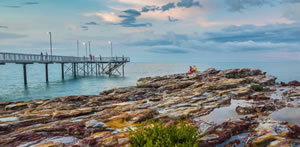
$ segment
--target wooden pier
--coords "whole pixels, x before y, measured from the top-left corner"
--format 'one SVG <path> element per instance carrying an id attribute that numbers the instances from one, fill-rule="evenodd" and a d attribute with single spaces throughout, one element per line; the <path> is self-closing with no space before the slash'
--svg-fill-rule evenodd
<path id="1" fill-rule="evenodd" d="M 45 78 L 47 83 L 49 81 L 48 74 L 48 64 L 61 64 L 61 76 L 63 81 L 66 73 L 71 73 L 75 78 L 81 75 L 85 76 L 92 75 L 108 75 L 110 76 L 114 74 L 120 75 L 124 76 L 124 67 L 126 63 L 130 62 L 130 58 L 128 57 L 91 57 L 93 58 L 87 57 L 61 56 L 42 55 L 30 54 L 7 53 L 0 52 L 0 65 L 4 65 L 7 63 L 11 63 L 22 64 L 23 66 L 24 84 L 27 85 L 27 65 L 36 63 L 45 65 Z"/>

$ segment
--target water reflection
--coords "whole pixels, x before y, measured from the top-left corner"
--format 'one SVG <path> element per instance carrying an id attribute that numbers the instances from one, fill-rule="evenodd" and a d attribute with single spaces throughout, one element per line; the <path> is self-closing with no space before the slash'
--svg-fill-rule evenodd
<path id="1" fill-rule="evenodd" d="M 300 118 L 299 116 L 300 112 L 300 108 L 284 108 L 280 110 L 272 113 L 270 116 L 271 119 L 279 121 L 284 121 L 295 124 L 299 126 L 300 126 Z"/>
<path id="2" fill-rule="evenodd" d="M 242 118 L 248 115 L 240 115 L 236 113 L 236 108 L 237 106 L 247 102 L 248 101 L 240 100 L 231 100 L 231 104 L 228 106 L 218 108 L 214 109 L 211 113 L 205 116 L 201 116 L 201 117 L 195 119 L 196 121 L 198 120 L 202 120 L 207 122 L 211 122 L 212 121 L 217 124 L 221 124 L 231 118 Z"/>

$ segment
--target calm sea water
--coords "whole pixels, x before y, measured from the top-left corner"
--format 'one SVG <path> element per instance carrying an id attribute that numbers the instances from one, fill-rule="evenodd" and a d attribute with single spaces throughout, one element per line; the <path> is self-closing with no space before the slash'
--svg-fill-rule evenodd
<path id="1" fill-rule="evenodd" d="M 118 87 L 133 86 L 139 78 L 149 76 L 159 76 L 171 74 L 187 72 L 190 65 L 196 65 L 198 69 L 203 70 L 212 67 L 219 69 L 242 68 L 259 68 L 271 75 L 278 77 L 278 81 L 283 81 L 285 82 L 293 80 L 300 80 L 300 62 L 283 62 L 277 63 L 261 62 L 249 63 L 245 62 L 241 63 L 229 62 L 224 63 L 130 63 L 125 66 L 125 77 L 111 77 L 103 76 L 97 77 L 93 76 L 87 77 L 79 77 L 76 79 L 67 74 L 64 81 L 61 80 L 61 71 L 60 65 L 57 64 L 49 65 L 49 83 L 45 83 L 45 76 L 44 65 L 39 64 L 29 65 L 27 67 L 28 86 L 23 86 L 23 76 L 22 65 L 12 64 L 0 65 L 0 101 L 25 101 L 38 98 L 48 98 L 61 96 L 78 95 L 88 94 L 89 95 L 99 94 L 102 90 L 114 88 Z"/>

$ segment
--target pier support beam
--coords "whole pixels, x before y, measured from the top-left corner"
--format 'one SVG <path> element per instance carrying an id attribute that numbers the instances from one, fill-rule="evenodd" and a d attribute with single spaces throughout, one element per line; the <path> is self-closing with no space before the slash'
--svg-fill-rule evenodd
<path id="1" fill-rule="evenodd" d="M 86 72 L 85 70 L 87 77 L 89 73 L 88 70 L 88 63 L 85 64 L 86 68 Z"/>
<path id="2" fill-rule="evenodd" d="M 96 62 L 95 64 L 95 73 L 97 77 L 98 74 L 98 70 L 96 69 L 98 69 L 97 65 L 98 66 Z"/>
<path id="3" fill-rule="evenodd" d="M 102 62 L 102 68 L 101 66 L 102 69 L 101 74 L 105 73 L 104 72 L 104 64 Z"/>
<path id="4" fill-rule="evenodd" d="M 72 65 L 73 69 L 73 73 L 75 79 L 76 77 L 76 63 L 73 63 L 73 67 Z"/>
<path id="5" fill-rule="evenodd" d="M 124 78 L 124 69 L 125 63 L 123 61 L 122 68 L 122 75 Z"/>
<path id="6" fill-rule="evenodd" d="M 27 85 L 27 77 L 26 64 L 23 64 L 23 69 L 24 81 L 24 85 Z"/>
<path id="7" fill-rule="evenodd" d="M 110 78 L 112 73 L 111 68 L 111 63 L 109 63 L 109 71 L 108 69 L 109 73 L 109 76 Z"/>
<path id="8" fill-rule="evenodd" d="M 86 76 L 86 64 L 84 62 L 83 65 L 84 76 Z"/>
<path id="9" fill-rule="evenodd" d="M 124 58 L 125 59 L 123 55 L 122 61 L 123 59 L 122 67 L 122 74 L 124 78 L 124 70 L 125 62 Z"/>
<path id="10" fill-rule="evenodd" d="M 64 63 L 61 63 L 61 68 L 62 80 L 64 80 Z"/>
<path id="11" fill-rule="evenodd" d="M 46 79 L 47 84 L 49 82 L 48 77 L 48 64 L 46 62 L 45 67 Z"/>
<path id="12" fill-rule="evenodd" d="M 79 67 L 80 63 L 77 63 L 76 66 L 76 74 L 79 75 Z"/>
<path id="13" fill-rule="evenodd" d="M 93 75 L 93 63 L 91 63 L 91 75 Z"/>

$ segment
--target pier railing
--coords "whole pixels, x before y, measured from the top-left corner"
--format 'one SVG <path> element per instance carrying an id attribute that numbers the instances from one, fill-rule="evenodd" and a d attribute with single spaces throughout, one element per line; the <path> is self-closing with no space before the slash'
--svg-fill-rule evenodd
<path id="1" fill-rule="evenodd" d="M 6 53 L 0 52 L 0 62 L 3 63 L 37 63 L 44 62 L 63 63 L 71 63 L 90 62 L 130 62 L 130 58 L 128 57 L 80 57 L 68 56 L 42 55 L 31 54 L 11 53 Z"/>

